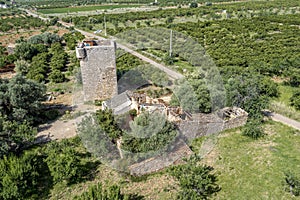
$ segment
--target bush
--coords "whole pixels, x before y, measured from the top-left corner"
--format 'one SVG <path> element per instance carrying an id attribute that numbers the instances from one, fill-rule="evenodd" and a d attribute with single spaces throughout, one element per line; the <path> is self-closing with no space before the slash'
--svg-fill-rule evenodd
<path id="1" fill-rule="evenodd" d="M 296 110 L 300 110 L 300 90 L 296 90 L 298 91 L 295 91 L 290 99 L 290 102 L 291 106 L 295 107 Z"/>
<path id="2" fill-rule="evenodd" d="M 136 117 L 137 116 L 137 112 L 136 109 L 132 109 L 129 111 L 129 115 L 133 116 L 131 117 Z"/>
<path id="3" fill-rule="evenodd" d="M 190 8 L 197 8 L 198 6 L 199 5 L 195 2 L 191 2 L 193 3 L 190 3 Z"/>
<path id="4" fill-rule="evenodd" d="M 4 158 L 0 160 L 0 199 L 23 199 L 31 195 L 34 191 L 37 185 L 37 180 L 39 175 L 38 170 L 41 163 L 37 160 L 37 155 L 30 153 L 26 153 L 19 158 L 11 154 L 9 157 L 4 156 Z"/>
<path id="5" fill-rule="evenodd" d="M 68 183 L 75 182 L 76 182 L 77 178 L 80 177 L 81 173 L 80 159 L 77 153 L 72 145 L 72 143 L 65 139 L 58 143 L 59 142 L 53 142 L 48 145 L 46 151 L 48 156 L 45 160 L 49 168 L 52 178 L 53 176 L 53 181 L 56 183 L 63 181 L 67 181 Z"/>
<path id="6" fill-rule="evenodd" d="M 177 199 L 185 200 L 189 200 L 191 199 L 195 200 L 206 199 L 222 189 L 216 184 L 217 180 L 217 176 L 211 173 L 213 169 L 212 167 L 204 165 L 197 165 L 200 160 L 199 156 L 194 155 L 189 158 L 186 164 L 182 165 L 174 166 L 170 168 L 170 174 L 176 178 L 179 182 L 181 189 L 178 194 Z"/>
<path id="7" fill-rule="evenodd" d="M 248 120 L 247 124 L 243 127 L 242 132 L 243 135 L 250 137 L 254 139 L 257 139 L 264 136 L 265 134 L 262 129 L 261 127 L 261 123 L 260 120 L 255 119 L 252 119 Z"/>
<path id="8" fill-rule="evenodd" d="M 285 186 L 286 186 L 285 190 L 295 196 L 299 196 L 300 194 L 300 180 L 297 178 L 291 173 L 286 173 L 285 176 Z"/>
<path id="9" fill-rule="evenodd" d="M 49 80 L 52 82 L 56 83 L 60 83 L 64 82 L 65 78 L 65 76 L 62 72 L 58 70 L 56 70 L 52 71 L 49 75 Z"/>

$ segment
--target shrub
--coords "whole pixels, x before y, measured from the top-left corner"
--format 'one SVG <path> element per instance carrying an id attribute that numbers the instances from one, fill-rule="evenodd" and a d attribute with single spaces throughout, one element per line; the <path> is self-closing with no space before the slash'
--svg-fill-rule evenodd
<path id="1" fill-rule="evenodd" d="M 177 199 L 187 200 L 191 199 L 195 200 L 199 199 L 206 199 L 222 189 L 216 184 L 217 180 L 216 175 L 212 174 L 213 168 L 209 166 L 203 165 L 204 166 L 198 165 L 199 157 L 194 155 L 189 158 L 186 164 L 170 167 L 170 174 L 176 178 L 179 182 L 181 189 L 178 194 Z"/>
<path id="2" fill-rule="evenodd" d="M 45 160 L 49 168 L 52 178 L 53 176 L 53 181 L 56 183 L 63 181 L 67 181 L 68 183 L 72 182 L 76 182 L 77 178 L 80 176 L 81 172 L 80 159 L 71 143 L 67 140 L 63 140 L 60 142 L 53 142 L 48 145 L 46 151 L 48 156 Z"/>
<path id="3" fill-rule="evenodd" d="M 58 70 L 56 70 L 52 71 L 49 75 L 49 79 L 51 82 L 58 83 L 64 82 L 65 78 L 65 76 L 62 72 Z"/>
<path id="4" fill-rule="evenodd" d="M 295 107 L 295 109 L 300 110 L 300 90 L 296 90 L 298 91 L 295 91 L 290 99 L 290 102 L 291 106 Z"/>
<path id="5" fill-rule="evenodd" d="M 8 157 L 4 156 L 4 158 L 0 160 L 0 199 L 23 199 L 31 195 L 34 191 L 37 184 L 37 180 L 39 175 L 38 170 L 41 163 L 38 161 L 37 156 L 31 153 L 26 153 L 19 158 L 19 157 L 12 155 Z"/>
<path id="6" fill-rule="evenodd" d="M 285 190 L 291 193 L 291 194 L 295 196 L 299 196 L 300 194 L 300 180 L 297 178 L 291 173 L 286 173 L 285 176 L 285 186 L 286 186 Z"/>
<path id="7" fill-rule="evenodd" d="M 190 8 L 197 8 L 198 6 L 199 5 L 195 2 L 191 2 L 193 3 L 190 3 Z"/>
<path id="8" fill-rule="evenodd" d="M 247 123 L 244 127 L 242 131 L 242 134 L 246 136 L 250 137 L 254 139 L 257 139 L 264 136 L 265 134 L 262 129 L 261 127 L 261 123 L 260 120 L 256 119 L 249 119 Z"/>

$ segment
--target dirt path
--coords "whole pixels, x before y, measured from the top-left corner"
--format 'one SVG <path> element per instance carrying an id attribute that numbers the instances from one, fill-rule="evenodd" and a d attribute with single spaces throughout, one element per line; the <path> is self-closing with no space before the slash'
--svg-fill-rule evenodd
<path id="1" fill-rule="evenodd" d="M 76 136 L 76 134 L 77 124 L 80 123 L 83 118 L 91 113 L 95 112 L 98 108 L 94 106 L 90 105 L 86 105 L 82 104 L 83 105 L 77 105 L 72 112 L 71 116 L 70 114 L 70 119 L 67 119 L 61 118 L 50 123 L 41 125 L 39 128 L 39 131 L 37 137 L 36 143 L 40 143 L 45 142 L 52 140 L 57 140 L 65 138 L 70 138 Z"/>
<path id="2" fill-rule="evenodd" d="M 294 128 L 300 131 L 300 122 L 297 121 L 284 116 L 279 114 L 268 111 L 264 111 L 264 114 L 272 119 L 272 120 L 283 123 L 284 124 Z"/>

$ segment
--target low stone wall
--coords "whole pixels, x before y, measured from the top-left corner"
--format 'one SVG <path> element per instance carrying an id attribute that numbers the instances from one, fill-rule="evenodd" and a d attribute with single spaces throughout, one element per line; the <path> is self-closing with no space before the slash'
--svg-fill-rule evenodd
<path id="1" fill-rule="evenodd" d="M 129 170 L 131 175 L 141 176 L 142 175 L 151 173 L 159 171 L 171 165 L 176 164 L 182 162 L 182 158 L 186 157 L 194 153 L 192 151 L 184 141 L 180 139 L 175 145 L 175 146 L 171 151 L 167 152 L 163 155 L 157 156 L 158 157 L 153 157 L 144 161 L 129 166 Z"/>
<path id="2" fill-rule="evenodd" d="M 237 107 L 231 108 L 225 108 L 221 110 L 216 114 L 208 114 L 200 113 L 191 115 L 192 117 L 186 120 L 181 121 L 178 125 L 178 127 L 181 132 L 187 139 L 191 139 L 203 136 L 205 136 L 220 132 L 224 130 L 230 129 L 242 126 L 246 124 L 248 116 L 247 112 Z"/>
<path id="3" fill-rule="evenodd" d="M 208 135 L 219 132 L 223 130 L 223 122 L 210 122 L 210 123 L 195 121 L 182 121 L 178 127 L 182 135 L 188 139 L 193 139 L 199 137 Z"/>

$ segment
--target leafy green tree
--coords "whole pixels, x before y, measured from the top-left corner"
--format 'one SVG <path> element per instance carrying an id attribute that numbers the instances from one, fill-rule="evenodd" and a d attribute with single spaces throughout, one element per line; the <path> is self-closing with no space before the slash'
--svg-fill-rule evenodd
<path id="1" fill-rule="evenodd" d="M 38 116 L 41 112 L 41 102 L 44 98 L 45 88 L 43 85 L 39 84 L 34 81 L 25 79 L 22 75 L 17 75 L 8 81 L 4 79 L 0 79 L 0 97 L 1 95 L 0 106 L 1 110 L 0 111 L 3 116 L 7 116 L 8 120 L 14 120 L 18 122 L 22 122 L 25 120 L 29 122 L 29 123 L 33 123 L 39 120 Z"/>
<path id="2" fill-rule="evenodd" d="M 171 106 L 180 106 L 180 102 L 179 101 L 175 94 L 172 94 L 170 102 L 169 102 Z"/>
<path id="3" fill-rule="evenodd" d="M 128 53 L 124 53 L 123 51 L 117 49 L 116 54 L 117 54 L 116 58 L 117 57 L 116 63 L 117 67 L 117 76 L 118 80 L 127 72 L 130 70 L 132 70 L 137 67 L 143 64 L 141 60 L 134 56 Z"/>
<path id="4" fill-rule="evenodd" d="M 32 36 L 32 37 L 28 39 L 28 43 L 33 44 L 44 44 L 48 46 L 49 46 L 54 43 L 59 42 L 61 42 L 61 39 L 59 35 L 52 33 L 46 32 L 38 35 Z"/>
<path id="5" fill-rule="evenodd" d="M 108 113 L 104 114 L 105 116 L 100 116 L 101 122 L 99 123 L 98 119 L 99 112 L 95 115 L 89 116 L 85 118 L 81 122 L 78 127 L 78 134 L 83 144 L 89 152 L 92 152 L 96 156 L 101 159 L 101 162 L 104 162 L 113 160 L 120 159 L 119 152 L 115 144 L 117 142 L 115 141 L 112 142 L 113 138 L 109 137 L 110 133 L 114 136 L 120 134 L 115 134 L 114 131 L 120 131 L 115 129 L 114 125 L 108 125 L 112 123 L 115 124 L 108 115 L 111 115 Z M 106 129 L 106 131 L 103 130 L 102 127 Z M 106 121 L 106 117 L 109 119 Z M 105 126 L 101 126 L 102 123 Z"/>
<path id="6" fill-rule="evenodd" d="M 67 57 L 68 57 L 66 53 L 62 50 L 63 51 L 58 51 L 55 53 L 53 55 L 51 59 L 50 66 L 52 70 L 56 70 L 55 69 L 62 71 L 64 69 L 67 62 Z"/>
<path id="7" fill-rule="evenodd" d="M 58 70 L 56 70 L 52 71 L 49 75 L 49 80 L 54 83 L 60 83 L 64 82 L 65 78 L 65 76 L 62 72 Z"/>
<path id="8" fill-rule="evenodd" d="M 198 110 L 201 112 L 207 113 L 211 112 L 212 106 L 210 92 L 207 87 L 205 81 L 200 79 L 195 78 L 191 78 L 187 81 L 189 81 L 194 90 L 195 94 L 197 98 Z"/>
<path id="9" fill-rule="evenodd" d="M 145 153 L 153 151 L 164 150 L 171 142 L 175 140 L 177 133 L 173 124 L 167 121 L 161 114 L 155 113 L 150 114 L 149 112 L 145 112 L 136 117 L 130 124 L 131 131 L 129 131 L 125 134 L 124 132 L 122 139 L 123 140 L 122 145 L 122 149 L 134 153 L 141 153 L 141 152 Z"/>
<path id="10" fill-rule="evenodd" d="M 121 130 L 116 122 L 111 110 L 105 109 L 107 110 L 99 110 L 96 112 L 97 120 L 102 130 L 107 134 L 109 138 L 111 138 L 114 143 L 122 134 L 122 132 Z"/>
<path id="11" fill-rule="evenodd" d="M 6 50 L 5 46 L 2 46 L 0 42 L 0 55 L 4 55 L 4 54 Z"/>
<path id="12" fill-rule="evenodd" d="M 68 183 L 73 182 L 75 182 L 80 175 L 80 159 L 71 143 L 67 140 L 66 139 L 59 142 L 53 142 L 49 144 L 48 145 L 46 150 L 47 156 L 45 160 L 49 168 L 52 178 L 53 176 L 53 181 L 56 183 L 63 181 L 67 181 Z"/>
<path id="13" fill-rule="evenodd" d="M 64 52 L 63 45 L 62 47 L 61 43 L 57 42 L 53 43 L 52 42 L 50 49 L 49 47 L 49 52 L 53 54 L 61 54 L 59 53 Z"/>
<path id="14" fill-rule="evenodd" d="M 40 53 L 47 53 L 48 51 L 48 49 L 46 45 L 42 44 L 34 44 L 35 45 L 33 45 L 35 49 L 36 47 L 37 52 Z"/>
<path id="15" fill-rule="evenodd" d="M 86 37 L 79 32 L 77 30 L 76 32 L 66 33 L 63 35 L 63 39 L 65 40 L 67 48 L 71 50 L 75 49 L 75 48 L 77 44 L 77 42 L 83 41 L 82 40 Z"/>
<path id="16" fill-rule="evenodd" d="M 34 57 L 37 53 L 37 49 L 34 47 L 35 46 L 31 44 L 26 42 L 22 42 L 22 43 L 16 45 L 15 51 L 15 55 L 19 58 L 26 60 L 31 60 L 33 56 Z"/>
<path id="17" fill-rule="evenodd" d="M 0 161 L 0 199 L 8 200 L 17 199 L 23 199 L 29 196 L 34 193 L 36 187 L 38 182 L 37 182 L 39 174 L 38 172 L 41 164 L 39 160 L 35 154 L 29 152 L 25 152 L 20 158 L 14 155 L 9 155 L 8 157 L 4 156 Z"/>
<path id="18" fill-rule="evenodd" d="M 175 104 L 174 105 L 179 103 L 181 107 L 185 110 L 192 112 L 202 112 L 207 113 L 211 112 L 212 107 L 210 93 L 208 89 L 204 80 L 200 78 L 194 77 L 190 77 L 186 80 L 181 80 L 177 81 L 176 86 L 173 92 L 174 92 L 172 99 L 172 104 Z"/>
<path id="19" fill-rule="evenodd" d="M 47 23 L 51 26 L 52 26 L 56 25 L 59 19 L 58 17 L 55 17 L 51 18 L 51 20 Z"/>
<path id="20" fill-rule="evenodd" d="M 50 56 L 48 53 L 40 53 L 32 58 L 32 61 L 27 74 L 27 78 L 38 81 L 39 82 L 45 82 L 47 75 L 50 69 L 48 64 Z"/>
<path id="21" fill-rule="evenodd" d="M 23 60 L 17 60 L 15 63 L 15 69 L 14 69 L 15 71 L 23 76 L 27 76 L 25 75 L 27 74 L 30 67 L 30 65 L 27 61 Z"/>
<path id="22" fill-rule="evenodd" d="M 249 72 L 246 72 L 242 74 L 233 78 L 228 79 L 227 84 L 225 85 L 227 92 L 227 106 L 237 106 L 242 108 L 249 113 L 249 117 L 258 118 L 262 117 L 261 111 L 267 107 L 269 103 L 270 96 L 275 96 L 278 94 L 277 87 L 272 84 L 267 84 L 264 78 L 258 74 Z"/>
<path id="23" fill-rule="evenodd" d="M 10 64 L 14 63 L 17 59 L 17 58 L 14 54 L 10 54 L 10 55 L 5 56 L 5 60 L 6 64 Z"/>
<path id="24" fill-rule="evenodd" d="M 166 20 L 166 24 L 170 24 L 173 23 L 174 19 L 174 17 L 172 16 L 168 17 Z"/>
<path id="25" fill-rule="evenodd" d="M 20 152 L 24 146 L 28 145 L 29 144 L 34 141 L 34 137 L 36 136 L 37 132 L 36 128 L 33 128 L 27 121 L 19 122 L 8 120 L 4 117 L 0 115 L 0 158 L 4 155 L 5 155 L 9 152 Z"/>
<path id="26" fill-rule="evenodd" d="M 294 92 L 293 93 L 292 97 L 290 98 L 291 106 L 295 107 L 297 110 L 300 110 L 300 91 L 299 89 Z"/>
<path id="27" fill-rule="evenodd" d="M 213 168 L 209 166 L 204 165 L 202 166 L 198 163 L 200 159 L 197 155 L 192 155 L 187 161 L 187 163 L 185 164 L 171 167 L 169 171 L 171 175 L 175 177 L 178 181 L 181 189 L 178 194 L 177 199 L 188 200 L 193 199 L 197 200 L 198 199 L 207 199 L 222 189 L 217 185 L 217 179 L 216 175 L 212 174 Z"/>
<path id="28" fill-rule="evenodd" d="M 168 65 L 173 65 L 174 63 L 174 57 L 172 56 L 166 55 L 164 58 L 164 62 Z"/>
<path id="29" fill-rule="evenodd" d="M 160 86 L 167 86 L 168 84 L 168 77 L 166 73 L 150 65 L 141 65 L 137 67 L 138 72 L 140 72 L 141 73 L 143 78 L 150 81 L 155 85 Z"/>
<path id="30" fill-rule="evenodd" d="M 278 85 L 273 81 L 269 79 L 271 78 L 265 77 L 264 76 L 261 80 L 261 84 L 259 85 L 260 87 L 260 94 L 265 95 L 269 97 L 278 97 L 279 95 Z"/>
<path id="31" fill-rule="evenodd" d="M 4 57 L 0 57 L 0 68 L 4 67 L 5 65 L 6 67 L 5 58 Z"/>
<path id="32" fill-rule="evenodd" d="M 66 43 L 66 47 L 67 46 L 69 50 L 75 49 L 75 48 L 77 44 L 76 45 L 76 41 L 75 37 L 72 36 L 70 32 L 69 35 L 65 34 L 64 35 L 63 37 Z"/>
<path id="33" fill-rule="evenodd" d="M 36 123 L 40 120 L 39 116 L 42 112 L 41 99 L 42 101 L 45 90 L 44 86 L 40 85 L 33 81 L 27 80 L 20 75 L 16 75 L 15 77 L 9 80 L 4 79 L 0 79 L 0 147 L 0 157 L 7 153 L 11 151 L 19 152 L 25 146 L 30 144 L 34 139 L 34 137 L 37 133 L 36 129 L 32 127 L 32 124 Z"/>

